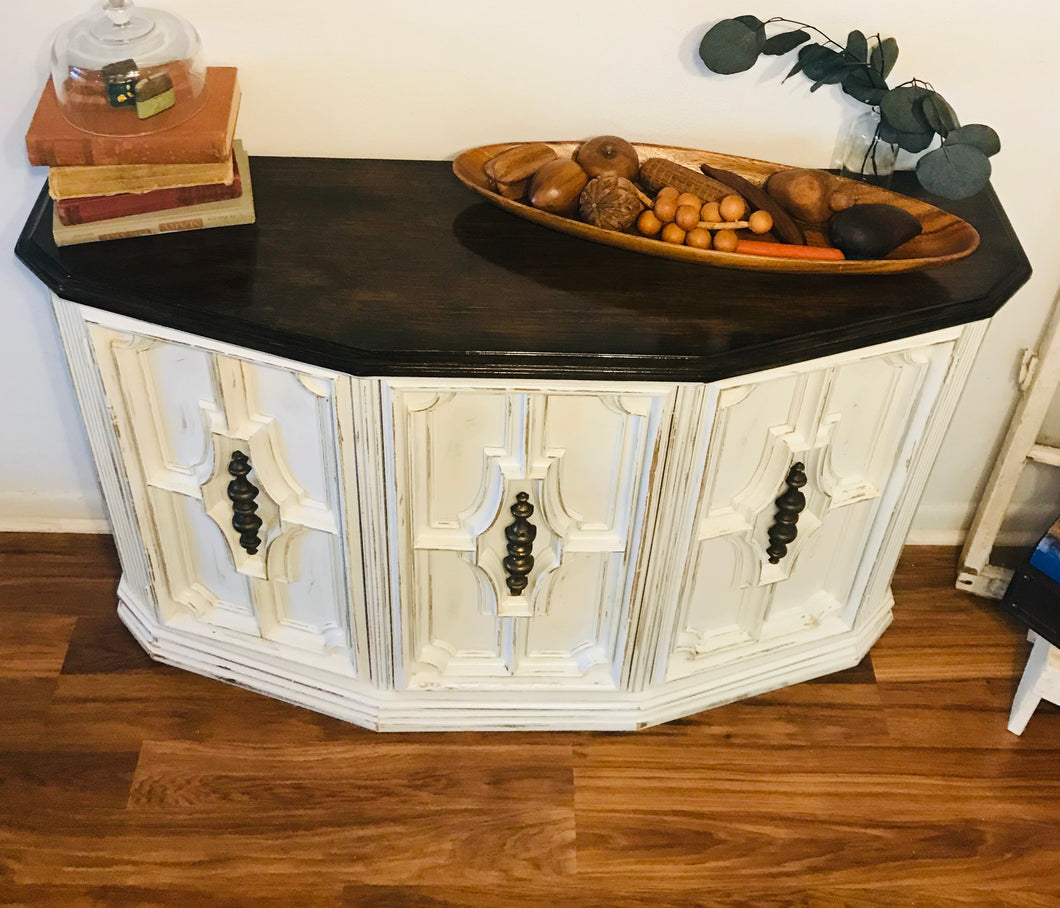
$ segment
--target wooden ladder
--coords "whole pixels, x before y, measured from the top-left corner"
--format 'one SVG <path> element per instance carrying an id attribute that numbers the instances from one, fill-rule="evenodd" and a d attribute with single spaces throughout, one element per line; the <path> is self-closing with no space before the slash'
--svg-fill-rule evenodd
<path id="1" fill-rule="evenodd" d="M 1024 467 L 1031 461 L 1060 467 L 1060 447 L 1045 444 L 1040 439 L 1042 426 L 1060 381 L 1060 304 L 1054 310 L 1038 351 L 1024 350 L 1019 381 L 1020 397 L 1001 450 L 961 552 L 956 588 L 987 598 L 1001 599 L 1013 575 L 1013 570 L 989 563 L 1000 528 Z"/>

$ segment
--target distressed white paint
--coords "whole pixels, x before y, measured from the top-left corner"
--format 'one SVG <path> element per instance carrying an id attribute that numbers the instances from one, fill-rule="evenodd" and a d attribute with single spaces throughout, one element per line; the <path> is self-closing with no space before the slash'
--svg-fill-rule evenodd
<path id="1" fill-rule="evenodd" d="M 292 659 L 323 659 L 334 669 L 356 674 L 364 657 L 355 623 L 362 622 L 350 599 L 341 511 L 344 483 L 337 440 L 337 397 L 330 388 L 347 384 L 343 377 L 316 378 L 324 395 L 307 390 L 294 370 L 286 370 L 289 381 L 258 382 L 278 370 L 276 365 L 223 354 L 183 335 L 177 339 L 144 325 L 110 320 L 102 313 L 82 310 L 119 448 L 130 480 L 131 503 L 152 568 L 157 613 L 164 622 L 201 627 L 207 635 L 217 629 L 258 637 L 289 652 Z M 233 527 L 227 464 L 237 449 L 248 455 L 253 468 L 248 478 L 259 488 L 257 515 L 262 519 L 258 551 L 248 554 Z M 300 484 L 285 455 L 288 450 L 298 452 L 293 462 L 308 470 L 322 500 L 316 500 Z M 193 457 L 177 459 L 172 439 L 187 436 L 194 439 L 184 447 Z M 193 362 L 204 379 L 181 385 L 180 374 Z"/>
<path id="2" fill-rule="evenodd" d="M 986 325 L 981 323 L 706 385 L 482 379 L 353 378 L 54 299 L 125 566 L 118 612 L 145 649 L 158 659 L 381 730 L 500 728 L 637 728 L 850 666 L 862 657 L 890 621 L 890 579 L 922 485 Z M 246 554 L 232 529 L 225 466 L 234 450 L 249 452 L 263 520 L 260 553 Z M 780 565 L 767 564 L 767 534 L 787 470 L 796 459 L 808 465 L 807 503 L 795 542 Z M 529 586 L 521 597 L 507 590 L 503 565 L 510 506 L 520 491 L 529 492 L 538 531 Z M 173 373 L 194 363 L 200 379 L 182 386 Z"/>

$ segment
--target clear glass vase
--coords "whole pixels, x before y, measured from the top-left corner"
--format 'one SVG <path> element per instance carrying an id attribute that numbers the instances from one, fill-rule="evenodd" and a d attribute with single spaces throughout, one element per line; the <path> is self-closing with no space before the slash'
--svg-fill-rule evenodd
<path id="1" fill-rule="evenodd" d="M 890 185 L 899 150 L 898 146 L 884 141 L 879 136 L 880 117 L 878 111 L 870 110 L 855 117 L 840 137 L 838 152 L 838 165 L 842 176 L 886 187 Z"/>

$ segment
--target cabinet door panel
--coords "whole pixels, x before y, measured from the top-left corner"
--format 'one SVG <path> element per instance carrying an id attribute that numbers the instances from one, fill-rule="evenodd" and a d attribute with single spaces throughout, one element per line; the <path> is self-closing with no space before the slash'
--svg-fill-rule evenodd
<path id="1" fill-rule="evenodd" d="M 301 374 L 273 363 L 255 363 L 185 343 L 93 325 L 88 327 L 130 472 L 133 495 L 153 572 L 160 621 L 196 633 L 231 635 L 232 642 L 284 644 L 290 657 L 356 675 L 359 649 L 342 529 L 345 519 L 336 423 L 341 380 Z M 257 546 L 242 543 L 233 522 L 229 464 L 236 450 L 250 458 L 248 481 L 256 488 Z"/>
<path id="2" fill-rule="evenodd" d="M 306 506 L 323 511 L 334 508 L 337 486 L 329 470 L 335 441 L 327 411 L 332 406 L 330 385 L 317 379 L 274 366 L 245 362 L 242 368 L 247 377 L 243 386 L 253 397 L 248 402 L 248 415 L 255 421 L 280 427 L 277 437 L 278 455 L 276 463 L 289 471 L 289 485 L 298 491 Z"/>
<path id="3" fill-rule="evenodd" d="M 436 389 L 429 384 L 394 379 L 384 385 L 384 404 L 392 430 L 393 495 L 398 521 L 395 588 L 400 596 L 402 685 L 413 687 L 617 686 L 622 662 L 626 625 L 653 466 L 664 442 L 660 429 L 672 406 L 670 391 L 634 389 L 603 393 L 556 389 L 520 389 L 475 382 Z M 512 589 L 503 559 L 509 554 L 506 529 L 516 521 L 511 509 L 522 492 L 533 506 L 533 565 L 524 591 Z"/>
<path id="4" fill-rule="evenodd" d="M 850 362 L 828 368 L 720 387 L 707 422 L 711 427 L 690 551 L 692 571 L 681 590 L 677 621 L 672 633 L 666 678 L 679 678 L 762 649 L 843 632 L 856 612 L 856 579 L 873 528 L 890 519 L 883 496 L 893 472 L 903 470 L 922 419 L 921 395 L 936 395 L 952 352 L 952 344 L 944 343 Z M 775 564 L 767 553 L 779 511 L 776 501 L 794 463 L 803 463 L 806 481 L 794 539 Z"/>
<path id="5" fill-rule="evenodd" d="M 193 472 L 205 462 L 210 443 L 208 419 L 201 402 L 213 400 L 213 378 L 210 357 L 203 351 L 182 345 L 151 345 L 142 351 L 140 358 L 144 381 L 152 383 L 154 392 L 146 404 L 152 418 L 152 430 L 144 444 L 157 443 L 157 451 L 148 463 L 157 469 L 154 481 L 164 483 L 166 474 L 189 476 L 198 486 L 204 477 L 195 477 Z"/>

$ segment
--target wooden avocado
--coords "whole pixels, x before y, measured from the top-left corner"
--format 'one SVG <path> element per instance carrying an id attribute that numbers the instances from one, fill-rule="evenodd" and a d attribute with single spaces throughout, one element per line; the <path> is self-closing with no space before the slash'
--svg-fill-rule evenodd
<path id="1" fill-rule="evenodd" d="M 832 245 L 841 250 L 848 259 L 878 259 L 886 256 L 901 245 L 919 235 L 923 228 L 918 218 L 904 209 L 885 203 L 858 204 L 834 214 L 829 221 L 829 238 Z"/>

